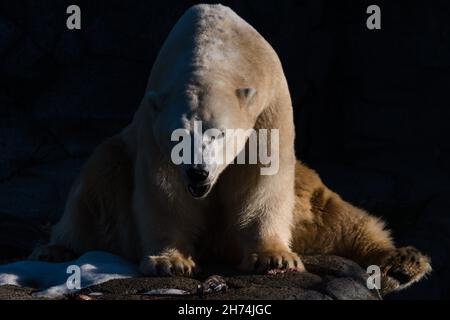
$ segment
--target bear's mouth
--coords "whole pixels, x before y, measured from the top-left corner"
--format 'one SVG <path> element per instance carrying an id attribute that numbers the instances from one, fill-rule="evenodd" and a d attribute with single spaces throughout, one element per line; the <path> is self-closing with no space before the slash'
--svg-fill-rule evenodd
<path id="1" fill-rule="evenodd" d="M 202 198 L 209 192 L 211 185 L 209 184 L 201 185 L 197 185 L 189 184 L 188 186 L 188 190 L 193 197 L 197 199 Z"/>

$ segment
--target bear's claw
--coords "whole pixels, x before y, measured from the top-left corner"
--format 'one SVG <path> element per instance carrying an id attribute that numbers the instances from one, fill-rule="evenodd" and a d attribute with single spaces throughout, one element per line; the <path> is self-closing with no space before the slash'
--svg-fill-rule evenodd
<path id="1" fill-rule="evenodd" d="M 186 257 L 182 254 L 178 252 L 170 252 L 155 256 L 148 256 L 143 258 L 140 264 L 139 270 L 145 275 L 150 276 L 191 276 L 194 272 L 196 268 L 196 264 L 190 256 Z"/>
<path id="2" fill-rule="evenodd" d="M 286 270 L 305 271 L 305 268 L 301 260 L 297 254 L 293 252 L 289 251 L 265 251 L 267 252 L 262 252 L 250 254 L 243 262 L 241 265 L 241 267 L 244 271 L 262 273 L 266 273 L 272 270 Z"/>
<path id="3" fill-rule="evenodd" d="M 394 291 L 401 290 L 420 280 L 423 277 L 431 271 L 430 259 L 415 248 L 411 246 L 399 248 L 392 251 L 385 259 L 381 267 L 383 275 L 382 290 L 384 294 Z"/>

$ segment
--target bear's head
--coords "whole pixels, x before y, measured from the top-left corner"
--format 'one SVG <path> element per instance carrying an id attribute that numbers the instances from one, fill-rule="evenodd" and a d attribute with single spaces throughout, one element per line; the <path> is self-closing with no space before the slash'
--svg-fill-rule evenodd
<path id="1" fill-rule="evenodd" d="M 188 87 L 184 90 L 165 92 L 158 92 L 150 90 L 147 94 L 147 105 L 150 110 L 153 124 L 153 137 L 161 152 L 176 166 L 181 178 L 192 196 L 199 199 L 207 197 L 220 175 L 225 169 L 245 148 L 247 142 L 252 133 L 257 119 L 262 110 L 256 101 L 257 93 L 253 87 L 235 88 L 228 88 L 218 81 L 212 85 L 198 87 Z"/>

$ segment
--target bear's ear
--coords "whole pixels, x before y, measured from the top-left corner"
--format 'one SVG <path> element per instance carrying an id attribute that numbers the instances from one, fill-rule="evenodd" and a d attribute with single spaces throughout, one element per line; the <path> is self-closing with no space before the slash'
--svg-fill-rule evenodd
<path id="1" fill-rule="evenodd" d="M 150 91 L 148 92 L 147 92 L 144 99 L 145 99 L 145 103 L 147 103 L 149 107 L 153 108 L 151 109 L 157 112 L 161 110 L 163 101 L 163 95 L 154 91 Z"/>
<path id="2" fill-rule="evenodd" d="M 255 96 L 256 92 L 256 89 L 249 87 L 247 88 L 240 88 L 236 90 L 236 94 L 242 105 L 247 106 L 249 105 Z"/>

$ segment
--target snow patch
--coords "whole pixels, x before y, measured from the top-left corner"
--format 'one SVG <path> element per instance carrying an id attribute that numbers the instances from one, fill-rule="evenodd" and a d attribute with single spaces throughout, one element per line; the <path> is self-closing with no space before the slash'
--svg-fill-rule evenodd
<path id="1" fill-rule="evenodd" d="M 76 260 L 60 263 L 52 263 L 37 261 L 26 260 L 8 264 L 0 265 L 0 285 L 12 285 L 30 287 L 39 290 L 32 295 L 42 297 L 55 298 L 63 296 L 77 291 L 79 289 L 69 289 L 66 283 L 69 277 L 73 275 L 71 272 L 67 273 L 69 266 L 74 265 L 80 267 L 80 287 L 83 288 L 105 282 L 114 279 L 119 279 L 137 277 L 141 275 L 135 266 L 120 257 L 106 252 L 98 251 L 92 251 L 84 254 Z"/>

